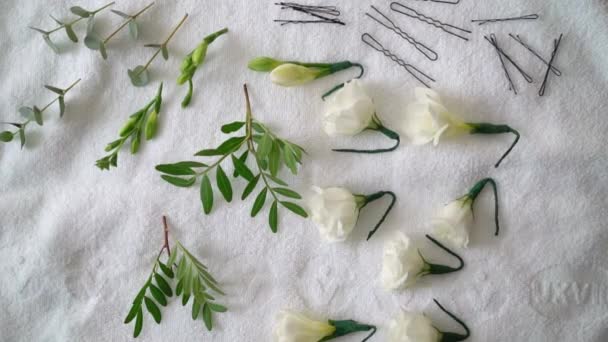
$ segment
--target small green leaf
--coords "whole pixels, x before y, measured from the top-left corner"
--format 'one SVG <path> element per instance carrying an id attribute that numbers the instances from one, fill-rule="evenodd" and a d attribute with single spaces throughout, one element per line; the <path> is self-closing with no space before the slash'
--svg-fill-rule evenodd
<path id="1" fill-rule="evenodd" d="M 254 217 L 257 215 L 264 205 L 266 198 L 267 192 L 267 188 L 264 188 L 258 195 L 255 200 L 251 211 L 251 216 Z"/>
<path id="2" fill-rule="evenodd" d="M 221 127 L 221 131 L 226 134 L 228 134 L 239 130 L 246 124 L 243 122 L 237 121 L 227 124 L 226 124 Z"/>
<path id="3" fill-rule="evenodd" d="M 171 288 L 167 281 L 160 275 L 156 272 L 154 275 L 155 280 L 159 287 L 166 296 L 170 297 L 173 295 L 172 292 Z"/>
<path id="4" fill-rule="evenodd" d="M 43 125 L 43 118 L 41 110 L 35 106 L 33 108 L 34 116 L 36 123 L 41 126 Z"/>
<path id="5" fill-rule="evenodd" d="M 128 75 L 133 85 L 140 87 L 143 86 L 147 85 L 149 81 L 149 74 L 147 70 L 144 66 L 140 65 L 131 70 L 128 70 Z"/>
<path id="6" fill-rule="evenodd" d="M 141 302 L 137 303 L 133 303 L 130 310 L 125 319 L 124 322 L 126 324 L 130 323 L 135 317 L 141 307 Z"/>
<path id="7" fill-rule="evenodd" d="M 210 214 L 213 204 L 213 192 L 210 180 L 208 176 L 204 175 L 202 179 L 200 191 L 200 195 L 203 208 L 205 214 Z"/>
<path id="8" fill-rule="evenodd" d="M 123 18 L 127 19 L 131 18 L 131 16 L 125 13 L 118 10 L 116 10 L 112 9 L 111 12 L 118 15 Z"/>
<path id="9" fill-rule="evenodd" d="M 283 180 L 279 178 L 266 173 L 264 173 L 264 175 L 275 183 L 284 186 L 288 186 L 288 184 Z"/>
<path id="10" fill-rule="evenodd" d="M 175 290 L 176 296 L 180 296 L 182 294 L 183 288 L 183 281 L 180 279 L 177 284 Z"/>
<path id="11" fill-rule="evenodd" d="M 14 135 L 12 132 L 8 131 L 4 131 L 0 133 L 0 141 L 4 142 L 8 142 L 12 141 Z"/>
<path id="12" fill-rule="evenodd" d="M 60 115 L 60 119 L 65 113 L 65 105 L 64 96 L 59 96 L 58 99 Z"/>
<path id="13" fill-rule="evenodd" d="M 158 171 L 166 174 L 178 176 L 183 175 L 194 175 L 196 172 L 189 167 L 190 166 L 175 164 L 160 164 L 154 168 Z"/>
<path id="14" fill-rule="evenodd" d="M 43 38 L 45 42 L 55 53 L 59 53 L 60 51 L 57 45 L 53 43 L 53 42 L 48 35 L 44 35 Z"/>
<path id="15" fill-rule="evenodd" d="M 91 33 L 86 35 L 84 41 L 85 46 L 90 49 L 93 50 L 99 50 L 102 43 L 101 39 L 98 35 L 93 32 Z"/>
<path id="16" fill-rule="evenodd" d="M 197 179 L 194 177 L 189 178 L 185 179 L 166 175 L 161 175 L 161 178 L 173 185 L 180 187 L 189 187 L 193 185 Z"/>
<path id="17" fill-rule="evenodd" d="M 159 288 L 152 284 L 151 283 L 149 288 L 150 292 L 154 298 L 160 305 L 165 306 L 167 305 L 167 300 L 165 296 L 161 290 Z"/>
<path id="18" fill-rule="evenodd" d="M 245 140 L 245 139 L 244 135 L 240 137 L 234 137 L 230 138 L 225 141 L 219 146 L 218 146 L 216 150 L 223 155 L 231 153 L 237 150 L 242 144 Z"/>
<path id="19" fill-rule="evenodd" d="M 35 27 L 29 26 L 29 28 L 38 32 L 44 35 L 48 35 L 49 33 L 49 32 Z"/>
<path id="20" fill-rule="evenodd" d="M 143 325 L 143 312 L 141 306 L 140 306 L 136 317 L 136 321 L 134 329 L 134 338 L 138 337 L 141 332 Z"/>
<path id="21" fill-rule="evenodd" d="M 53 86 L 47 85 L 44 86 L 44 87 L 49 90 L 59 95 L 64 95 L 64 90 L 58 88 Z"/>
<path id="22" fill-rule="evenodd" d="M 207 303 L 207 304 L 212 311 L 219 312 L 226 312 L 228 309 L 224 306 L 219 304 L 213 303 Z"/>
<path id="23" fill-rule="evenodd" d="M 275 233 L 277 232 L 278 216 L 278 204 L 276 200 L 274 200 L 269 213 L 269 224 L 272 232 Z"/>
<path id="24" fill-rule="evenodd" d="M 297 162 L 293 153 L 292 149 L 289 145 L 285 145 L 283 151 L 283 155 L 285 163 L 294 175 L 297 174 Z"/>
<path id="25" fill-rule="evenodd" d="M 139 31 L 137 22 L 135 20 L 131 20 L 128 25 L 129 29 L 129 32 L 131 36 L 134 40 L 137 40 Z"/>
<path id="26" fill-rule="evenodd" d="M 215 149 L 203 149 L 205 150 L 201 150 L 196 153 L 195 152 L 195 156 L 218 156 L 223 155 L 225 154 L 221 153 Z"/>
<path id="27" fill-rule="evenodd" d="M 105 61 L 107 58 L 107 54 L 104 42 L 102 40 L 99 45 L 99 50 L 102 57 Z"/>
<path id="28" fill-rule="evenodd" d="M 209 304 L 204 304 L 203 307 L 203 320 L 206 327 L 210 332 L 212 329 L 212 314 L 211 310 L 208 305 Z"/>
<path id="29" fill-rule="evenodd" d="M 18 132 L 19 132 L 19 136 L 20 140 L 21 150 L 24 146 L 26 141 L 25 136 L 24 128 L 20 128 Z"/>
<path id="30" fill-rule="evenodd" d="M 78 38 L 71 25 L 65 24 L 65 26 L 64 27 L 67 35 L 72 42 L 78 42 Z"/>
<path id="31" fill-rule="evenodd" d="M 246 163 L 248 156 L 249 152 L 247 149 L 238 159 L 244 163 Z M 235 169 L 233 173 L 233 177 L 238 177 L 239 175 L 238 171 Z"/>
<path id="32" fill-rule="evenodd" d="M 270 153 L 268 157 L 269 165 L 269 170 L 272 176 L 276 176 L 281 165 L 281 158 L 280 149 L 279 145 L 277 141 L 273 141 L 272 148 Z"/>
<path id="33" fill-rule="evenodd" d="M 171 279 L 174 277 L 174 274 L 171 268 L 159 261 L 158 264 L 164 274 Z"/>
<path id="34" fill-rule="evenodd" d="M 247 180 L 250 181 L 254 178 L 253 174 L 249 168 L 247 167 L 245 163 L 244 163 L 233 155 L 231 155 L 232 161 L 236 170 L 238 171 L 239 175 L 240 175 Z"/>
<path id="35" fill-rule="evenodd" d="M 273 188 L 274 192 L 275 192 L 284 196 L 287 197 L 295 199 L 299 199 L 303 198 L 296 192 L 287 188 L 282 188 L 276 187 L 278 188 Z"/>
<path id="36" fill-rule="evenodd" d="M 154 105 L 155 106 L 154 109 L 157 113 L 160 113 L 161 108 L 162 104 L 162 98 L 163 82 L 161 82 L 159 88 L 158 88 L 156 97 Z"/>
<path id="37" fill-rule="evenodd" d="M 200 167 L 207 167 L 208 165 L 204 163 L 193 161 L 181 161 L 183 162 L 179 162 L 172 165 L 174 165 L 182 167 L 199 168 Z"/>
<path id="38" fill-rule="evenodd" d="M 70 11 L 74 14 L 79 16 L 83 18 L 88 18 L 91 14 L 92 13 L 88 11 L 79 6 L 74 6 L 70 8 Z"/>
<path id="39" fill-rule="evenodd" d="M 218 165 L 217 168 L 216 179 L 218 188 L 227 202 L 231 202 L 233 193 L 231 184 L 229 179 L 220 165 Z"/>
<path id="40" fill-rule="evenodd" d="M 148 311 L 153 317 L 156 322 L 156 323 L 160 324 L 161 320 L 161 314 L 160 310 L 153 300 L 146 296 L 144 299 L 145 305 Z"/>
<path id="41" fill-rule="evenodd" d="M 253 178 L 248 184 L 244 190 L 242 195 L 240 199 L 245 200 L 248 196 L 255 188 L 256 187 L 261 175 L 259 174 Z"/>
<path id="42" fill-rule="evenodd" d="M 195 299 L 193 300 L 192 311 L 192 319 L 195 320 L 196 320 L 200 312 L 201 308 L 200 303 Z"/>
<path id="43" fill-rule="evenodd" d="M 252 125 L 253 128 L 256 132 L 261 133 L 265 133 L 266 131 L 265 127 L 260 123 L 258 122 L 253 122 Z"/>
<path id="44" fill-rule="evenodd" d="M 308 215 L 305 210 L 298 205 L 292 202 L 282 201 L 281 200 L 281 205 L 283 206 L 294 213 L 300 216 L 305 218 L 309 216 Z"/>
<path id="45" fill-rule="evenodd" d="M 138 152 L 140 144 L 140 136 L 139 130 L 137 133 L 133 135 L 131 139 L 131 143 L 130 150 L 132 154 L 136 154 Z"/>
<path id="46" fill-rule="evenodd" d="M 273 140 L 269 133 L 265 133 L 262 138 L 258 146 L 257 154 L 260 159 L 264 159 L 271 151 L 272 150 Z"/>
<path id="47" fill-rule="evenodd" d="M 160 48 L 161 50 L 162 55 L 165 60 L 168 60 L 169 58 L 169 53 L 166 45 L 162 44 Z"/>
<path id="48" fill-rule="evenodd" d="M 157 123 L 158 115 L 156 110 L 153 110 L 148 116 L 146 120 L 145 128 L 145 132 L 146 140 L 150 140 L 155 136 L 157 129 Z"/>

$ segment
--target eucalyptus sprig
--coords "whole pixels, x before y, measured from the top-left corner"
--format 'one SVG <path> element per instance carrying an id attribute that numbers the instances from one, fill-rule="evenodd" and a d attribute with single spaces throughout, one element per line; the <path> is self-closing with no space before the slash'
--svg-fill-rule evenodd
<path id="1" fill-rule="evenodd" d="M 181 20 L 168 36 L 162 43 L 158 44 L 147 44 L 143 46 L 148 47 L 156 48 L 157 50 L 145 65 L 139 65 L 132 69 L 128 69 L 128 75 L 133 85 L 138 86 L 145 86 L 149 81 L 149 77 L 148 68 L 157 56 L 161 54 L 166 61 L 169 57 L 169 52 L 167 46 L 169 42 L 183 24 L 188 17 L 188 14 L 185 14 Z"/>
<path id="2" fill-rule="evenodd" d="M 45 85 L 47 89 L 58 95 L 58 96 L 42 108 L 40 108 L 35 105 L 31 107 L 24 106 L 19 109 L 19 113 L 26 118 L 26 121 L 20 123 L 10 122 L 3 122 L 1 123 L 13 126 L 17 128 L 15 132 L 7 131 L 0 132 L 0 142 L 8 142 L 12 141 L 15 135 L 18 135 L 21 143 L 21 149 L 25 144 L 26 140 L 25 131 L 26 127 L 33 121 L 37 123 L 39 126 L 43 126 L 43 114 L 50 106 L 56 102 L 58 102 L 59 108 L 59 115 L 61 119 L 65 112 L 65 95 L 75 86 L 79 83 L 81 79 L 79 79 L 64 89 L 55 86 Z"/>
<path id="3" fill-rule="evenodd" d="M 84 19 L 88 19 L 87 32 L 93 29 L 95 15 L 107 8 L 115 4 L 115 2 L 111 2 L 95 10 L 91 11 L 85 9 L 79 6 L 74 6 L 70 8 L 70 11 L 79 17 L 67 22 L 60 21 L 52 16 L 51 17 L 59 26 L 48 31 L 38 28 L 29 26 L 29 28 L 42 34 L 44 40 L 56 53 L 60 52 L 59 48 L 50 38 L 51 34 L 61 30 L 64 30 L 69 39 L 74 43 L 78 42 L 78 38 L 73 28 L 77 23 Z"/>
<path id="4" fill-rule="evenodd" d="M 165 242 L 154 263 L 152 271 L 147 280 L 136 296 L 126 317 L 124 323 L 127 324 L 135 320 L 134 337 L 138 337 L 143 327 L 144 306 L 156 323 L 160 324 L 162 317 L 159 305 L 165 307 L 168 303 L 167 297 L 178 296 L 182 296 L 182 306 L 186 305 L 192 296 L 192 317 L 195 321 L 201 313 L 204 324 L 210 332 L 213 327 L 213 313 L 222 313 L 227 311 L 226 307 L 215 302 L 215 295 L 225 295 L 214 278 L 209 272 L 208 268 L 202 263 L 177 240 L 172 254 L 169 246 L 168 229 L 165 217 L 163 215 Z M 168 261 L 164 263 L 160 260 L 166 251 Z M 171 284 L 177 281 L 173 291 Z"/>
<path id="5" fill-rule="evenodd" d="M 273 232 L 277 232 L 278 226 L 278 208 L 282 207 L 302 217 L 309 216 L 303 208 L 289 199 L 297 200 L 301 199 L 300 194 L 290 188 L 286 182 L 278 178 L 279 171 L 284 164 L 295 175 L 298 171 L 298 166 L 301 162 L 304 151 L 301 147 L 295 144 L 277 136 L 263 124 L 253 118 L 247 88 L 245 84 L 246 112 L 245 121 L 238 121 L 223 125 L 220 130 L 226 134 L 235 133 L 244 129 L 243 135 L 228 138 L 215 149 L 205 149 L 198 152 L 194 156 L 213 157 L 220 157 L 209 164 L 196 161 L 184 161 L 172 164 L 157 165 L 156 169 L 162 173 L 161 178 L 173 185 L 180 187 L 192 187 L 200 177 L 200 196 L 204 213 L 209 214 L 212 209 L 214 201 L 214 194 L 211 179 L 211 172 L 215 169 L 216 186 L 226 201 L 231 203 L 233 196 L 233 190 L 230 179 L 220 164 L 229 158 L 234 166 L 234 177 L 239 176 L 248 182 L 241 196 L 242 201 L 246 199 L 256 188 L 258 184 L 262 182 L 262 188 L 258 193 L 254 201 L 251 211 L 251 216 L 255 217 L 263 208 L 269 196 L 272 202 L 268 218 L 270 228 Z M 246 163 L 249 155 L 253 156 L 256 171 L 251 170 Z M 243 148 L 244 152 L 237 157 L 237 153 Z"/>
<path id="6" fill-rule="evenodd" d="M 131 15 L 117 10 L 110 10 L 114 13 L 120 16 L 126 20 L 115 30 L 106 37 L 102 39 L 94 30 L 90 30 L 84 40 L 85 45 L 90 49 L 100 51 L 102 58 L 107 59 L 106 45 L 115 35 L 128 25 L 130 35 L 135 40 L 138 38 L 139 32 L 138 24 L 135 20 L 155 3 L 153 2 L 148 5 L 134 14 Z"/>
<path id="7" fill-rule="evenodd" d="M 96 161 L 96 166 L 103 170 L 109 170 L 112 166 L 117 167 L 117 163 L 118 153 L 129 138 L 131 141 L 130 149 L 132 154 L 136 154 L 140 147 L 142 133 L 144 133 L 146 140 L 151 140 L 156 134 L 162 101 L 162 94 L 163 84 L 161 83 L 155 97 L 144 107 L 131 115 L 119 132 L 119 138 L 109 143 L 104 150 L 112 153 Z"/>
<path id="8" fill-rule="evenodd" d="M 201 43 L 190 53 L 185 57 L 180 68 L 181 74 L 176 82 L 180 85 L 182 85 L 187 81 L 189 86 L 188 91 L 182 102 L 182 107 L 187 107 L 191 100 L 193 89 L 193 84 L 192 79 L 198 67 L 203 64 L 207 53 L 208 46 L 212 44 L 215 39 L 229 31 L 226 27 L 205 37 Z"/>

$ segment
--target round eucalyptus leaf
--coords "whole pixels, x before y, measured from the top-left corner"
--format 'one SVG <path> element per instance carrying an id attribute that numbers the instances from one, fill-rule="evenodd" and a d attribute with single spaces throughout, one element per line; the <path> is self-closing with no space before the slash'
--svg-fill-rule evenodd
<path id="1" fill-rule="evenodd" d="M 99 50 L 102 43 L 101 39 L 98 35 L 93 32 L 88 34 L 87 35 L 84 40 L 85 46 L 90 49 L 95 50 Z"/>
<path id="2" fill-rule="evenodd" d="M 161 48 L 162 55 L 165 60 L 168 60 L 169 58 L 169 53 L 166 45 L 162 45 Z"/>
<path id="3" fill-rule="evenodd" d="M 0 133 L 0 141 L 4 142 L 8 142 L 12 141 L 13 137 L 14 136 L 12 132 L 8 131 L 4 131 Z"/>
<path id="4" fill-rule="evenodd" d="M 99 49 L 103 59 L 106 60 L 107 58 L 107 54 L 105 46 L 105 44 L 101 41 L 100 40 Z"/>
<path id="5" fill-rule="evenodd" d="M 67 25 L 66 23 L 65 28 L 65 30 L 67 35 L 71 41 L 76 42 L 74 43 L 78 42 L 78 38 L 71 25 Z"/>
<path id="6" fill-rule="evenodd" d="M 138 66 L 132 70 L 128 70 L 128 74 L 132 84 L 139 87 L 144 86 L 149 83 L 149 74 L 147 70 L 141 65 Z"/>
<path id="7" fill-rule="evenodd" d="M 30 119 L 33 118 L 34 114 L 34 113 L 33 109 L 29 107 L 23 106 L 24 107 L 20 107 L 18 111 L 19 111 L 20 115 L 26 119 Z"/>
<path id="8" fill-rule="evenodd" d="M 35 106 L 33 108 L 34 118 L 37 124 L 41 126 L 43 125 L 43 118 L 41 110 Z"/>
<path id="9" fill-rule="evenodd" d="M 79 6 L 74 6 L 70 8 L 70 11 L 74 14 L 84 18 L 88 18 L 91 14 L 90 12 L 86 10 Z"/>
<path id="10" fill-rule="evenodd" d="M 137 22 L 134 20 L 133 20 L 129 22 L 129 32 L 131 36 L 134 40 L 137 40 L 139 31 Z"/>

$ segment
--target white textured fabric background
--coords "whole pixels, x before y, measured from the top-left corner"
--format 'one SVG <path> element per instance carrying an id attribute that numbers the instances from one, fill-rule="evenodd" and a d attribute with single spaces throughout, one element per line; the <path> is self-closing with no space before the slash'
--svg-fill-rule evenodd
<path id="1" fill-rule="evenodd" d="M 0 329 L 3 341 L 131 341 L 132 327 L 122 322 L 162 243 L 161 215 L 168 214 L 172 237 L 180 240 L 209 266 L 229 294 L 224 300 L 230 311 L 219 316 L 212 334 L 174 299 L 164 310 L 160 327 L 146 316 L 140 341 L 269 341 L 275 314 L 284 307 L 300 310 L 321 318 L 354 319 L 380 326 L 374 341 L 383 341 L 385 324 L 403 308 L 427 313 L 443 331 L 458 328 L 432 304 L 435 297 L 469 323 L 473 334 L 470 341 L 608 341 L 607 171 L 608 3 L 602 0 L 556 0 L 462 1 L 458 6 L 403 0 L 423 13 L 474 30 L 468 43 L 389 10 L 389 1 L 327 1 L 338 5 L 347 26 L 311 25 L 278 26 L 271 19 L 292 16 L 267 1 L 160 1 L 141 19 L 141 39 L 134 45 L 125 31 L 108 46 L 108 62 L 82 45 L 69 43 L 63 33 L 53 35 L 64 51 L 56 56 L 28 26 L 54 27 L 48 13 L 63 18 L 72 4 L 97 9 L 101 1 L 3 1 L 0 5 L 1 122 L 19 120 L 18 106 L 46 103 L 53 97 L 43 84 L 63 86 L 80 77 L 84 80 L 67 95 L 68 111 L 61 121 L 52 109 L 43 128 L 32 125 L 23 151 L 16 142 L 0 145 Z M 388 202 L 380 201 L 366 208 L 353 235 L 343 244 L 324 245 L 311 221 L 287 214 L 280 218 L 279 234 L 272 235 L 267 227 L 266 212 L 255 220 L 248 217 L 252 201 L 227 203 L 219 199 L 211 215 L 203 216 L 197 189 L 180 189 L 163 182 L 153 167 L 157 164 L 190 159 L 194 151 L 220 143 L 219 125 L 244 117 L 242 83 L 249 83 L 254 115 L 282 135 L 302 145 L 310 152 L 298 177 L 288 179 L 301 192 L 313 184 L 346 186 L 361 194 L 389 188 L 399 196 L 397 206 L 374 239 L 365 243 L 365 236 Z M 414 147 L 405 141 L 395 153 L 368 156 L 331 153 L 330 147 L 377 146 L 391 142 L 371 133 L 358 138 L 330 139 L 321 132 L 321 92 L 355 74 L 349 70 L 300 88 L 282 88 L 271 84 L 267 75 L 248 71 L 245 63 L 256 55 L 311 61 L 357 60 L 366 66 L 365 78 L 386 126 L 398 128 L 405 103 L 411 100 L 417 82 L 398 66 L 360 41 L 362 32 L 370 32 L 387 47 L 438 80 L 434 88 L 444 96 L 448 105 L 468 120 L 511 124 L 521 132 L 522 140 L 498 170 L 491 166 L 511 142 L 512 136 L 467 137 L 433 146 Z M 470 249 L 461 252 L 468 264 L 464 271 L 448 276 L 427 277 L 416 287 L 400 293 L 387 293 L 378 284 L 383 242 L 395 229 L 422 236 L 434 211 L 487 175 L 496 178 L 500 190 L 502 235 L 493 238 L 492 195 L 488 189 L 478 199 Z M 93 165 L 128 116 L 152 98 L 160 80 L 165 81 L 164 105 L 158 138 L 144 144 L 137 156 L 121 151 L 118 168 L 104 173 Z M 181 58 L 207 34 L 226 26 L 231 30 L 212 45 L 205 66 L 195 75 L 195 94 L 191 107 L 183 111 L 179 105 L 185 89 L 175 85 Z M 170 45 L 171 60 L 156 59 L 151 68 L 153 80 L 145 89 L 131 86 L 126 69 L 145 62 L 152 52 L 141 45 L 163 39 L 186 11 L 191 16 Z M 561 79 L 551 75 L 545 98 L 536 96 L 546 67 L 506 35 L 517 33 L 548 57 L 559 32 L 565 35 L 555 64 L 564 72 Z M 495 32 L 503 46 L 535 79 L 530 86 L 512 71 L 521 95 L 510 94 L 495 52 L 482 35 Z M 364 16 L 371 3 L 389 15 L 399 26 L 437 51 L 440 60 L 429 62 L 402 39 Z M 541 20 L 474 26 L 470 19 L 528 14 L 539 13 Z M 98 31 L 107 34 L 121 21 L 107 12 L 98 15 Z M 114 8 L 133 13 L 147 1 L 118 1 Z M 342 341 L 360 341 L 363 335 L 351 335 Z M 84 24 L 77 25 L 77 33 L 83 38 Z M 437 262 L 449 259 L 436 252 Z M 245 185 L 235 182 L 239 195 Z"/>

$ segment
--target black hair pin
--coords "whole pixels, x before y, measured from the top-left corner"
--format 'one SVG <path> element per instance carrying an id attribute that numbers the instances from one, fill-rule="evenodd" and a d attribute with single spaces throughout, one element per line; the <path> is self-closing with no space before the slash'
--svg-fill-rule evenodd
<path id="1" fill-rule="evenodd" d="M 549 74 L 551 70 L 552 64 L 555 58 L 561 42 L 563 35 L 561 33 L 558 39 L 554 39 L 554 48 L 551 57 L 550 61 L 549 61 L 547 70 L 545 74 L 543 82 L 539 91 L 539 96 L 544 96 L 544 95 Z"/>
<path id="2" fill-rule="evenodd" d="M 493 33 L 488 36 L 483 36 L 496 50 L 499 56 L 501 63 L 506 74 L 508 80 L 510 84 L 510 90 L 513 90 L 514 93 L 517 94 L 517 92 L 509 73 L 504 62 L 503 57 L 511 63 L 519 72 L 522 76 L 528 83 L 532 83 L 533 81 L 532 77 L 527 74 L 513 59 L 503 51 L 498 44 L 497 37 Z"/>
<path id="3" fill-rule="evenodd" d="M 274 22 L 280 22 L 281 26 L 289 24 L 297 24 L 320 23 L 326 23 L 344 25 L 346 24 L 338 19 L 327 17 L 330 16 L 336 17 L 341 15 L 336 6 L 321 6 L 303 5 L 292 2 L 279 2 L 274 4 L 281 7 L 281 9 L 289 9 L 306 14 L 319 19 L 317 20 L 291 20 L 275 19 Z"/>
<path id="4" fill-rule="evenodd" d="M 421 71 L 417 68 L 412 65 L 407 63 L 398 57 L 379 43 L 375 38 L 368 33 L 364 33 L 361 37 L 361 40 L 366 44 L 377 51 L 382 53 L 396 63 L 402 67 L 415 78 L 427 88 L 431 88 L 427 83 L 428 81 L 435 82 L 435 80 Z M 426 83 L 422 78 L 428 79 Z"/>
<path id="5" fill-rule="evenodd" d="M 481 19 L 471 20 L 472 23 L 478 23 L 479 26 L 484 25 L 488 23 L 492 23 L 508 21 L 525 20 L 535 20 L 539 18 L 539 14 L 527 14 L 529 15 L 524 15 L 516 17 L 499 18 L 489 19 Z"/>
<path id="6" fill-rule="evenodd" d="M 405 40 L 412 45 L 421 53 L 427 58 L 432 61 L 437 61 L 438 57 L 437 53 L 425 45 L 419 42 L 414 38 L 404 31 L 399 27 L 390 19 L 386 15 L 379 11 L 376 7 L 372 5 L 371 8 L 384 18 L 387 23 L 373 16 L 369 13 L 366 13 L 366 15 L 377 22 L 381 25 L 392 31 L 401 37 Z"/>
<path id="7" fill-rule="evenodd" d="M 438 3 L 449 4 L 455 5 L 460 3 L 460 0 L 455 0 L 450 1 L 444 0 L 415 0 L 418 1 L 426 1 Z"/>
<path id="8" fill-rule="evenodd" d="M 470 39 L 460 34 L 465 33 L 473 33 L 470 31 L 450 24 L 444 23 L 438 20 L 420 13 L 413 9 L 397 2 L 393 2 L 389 5 L 391 9 L 396 12 L 418 20 L 426 23 L 440 29 L 445 32 L 452 35 L 467 41 Z M 454 32 L 454 30 L 460 31 L 460 33 Z"/>

